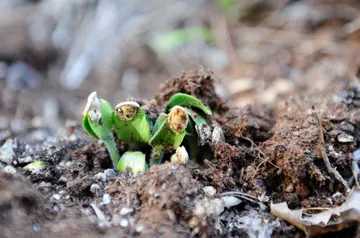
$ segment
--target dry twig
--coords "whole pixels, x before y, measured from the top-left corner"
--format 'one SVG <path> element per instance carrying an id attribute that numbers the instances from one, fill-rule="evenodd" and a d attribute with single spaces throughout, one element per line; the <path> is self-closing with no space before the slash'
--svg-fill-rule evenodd
<path id="1" fill-rule="evenodd" d="M 337 180 L 343 185 L 347 194 L 350 190 L 350 189 L 347 183 L 336 169 L 334 169 L 330 163 L 329 159 L 327 155 L 325 147 L 325 143 L 323 131 L 321 123 L 319 118 L 315 110 L 315 108 L 313 105 L 312 109 L 312 113 L 316 120 L 319 128 L 319 136 L 321 147 L 321 154 L 325 164 L 328 173 L 332 174 L 335 178 Z"/>

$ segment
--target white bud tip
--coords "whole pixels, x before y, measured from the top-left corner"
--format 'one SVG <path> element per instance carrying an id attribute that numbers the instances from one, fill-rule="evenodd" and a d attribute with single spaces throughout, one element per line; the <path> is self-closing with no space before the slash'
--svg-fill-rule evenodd
<path id="1" fill-rule="evenodd" d="M 171 163 L 178 164 L 187 164 L 189 159 L 189 156 L 184 146 L 183 146 L 176 148 L 176 153 L 171 156 Z"/>
<path id="2" fill-rule="evenodd" d="M 124 101 L 126 102 L 122 102 L 118 104 L 117 104 L 115 108 L 118 108 L 123 106 L 127 106 L 140 107 L 140 106 L 137 102 L 129 101 Z"/>
<path id="3" fill-rule="evenodd" d="M 83 112 L 84 117 L 85 116 L 86 112 L 87 114 L 90 109 L 93 103 L 97 96 L 97 92 L 95 91 L 93 92 L 88 96 L 87 103 Z"/>
<path id="4" fill-rule="evenodd" d="M 101 116 L 100 100 L 97 96 L 97 94 L 96 92 L 92 92 L 89 96 L 84 110 L 83 115 L 89 114 L 90 116 L 90 120 L 94 122 L 100 120 Z"/>

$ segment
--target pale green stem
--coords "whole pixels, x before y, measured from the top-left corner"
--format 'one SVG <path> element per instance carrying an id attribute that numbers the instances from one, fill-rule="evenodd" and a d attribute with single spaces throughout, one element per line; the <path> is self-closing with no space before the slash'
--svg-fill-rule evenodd
<path id="1" fill-rule="evenodd" d="M 116 169 L 117 166 L 119 161 L 120 157 L 116 144 L 113 138 L 112 138 L 105 141 L 109 154 L 113 164 L 114 169 Z"/>

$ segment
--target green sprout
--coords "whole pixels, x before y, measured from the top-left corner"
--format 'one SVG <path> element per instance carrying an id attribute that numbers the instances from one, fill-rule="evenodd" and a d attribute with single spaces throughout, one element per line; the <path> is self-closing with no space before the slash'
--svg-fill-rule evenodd
<path id="1" fill-rule="evenodd" d="M 189 150 L 190 156 L 193 158 L 197 158 L 198 152 L 198 144 L 202 144 L 201 142 L 202 138 L 200 138 L 199 132 L 204 128 L 209 126 L 207 121 L 203 115 L 212 115 L 211 109 L 203 104 L 200 100 L 190 95 L 182 93 L 175 93 L 169 100 L 167 106 L 167 110 L 175 105 L 183 106 L 186 113 L 191 119 L 188 124 L 186 131 L 187 133 L 185 138 L 185 142 Z"/>
<path id="2" fill-rule="evenodd" d="M 171 108 L 171 109 L 169 114 L 161 113 L 158 118 L 155 124 L 151 138 L 150 137 L 149 143 L 153 148 L 153 152 L 151 164 L 158 163 L 163 153 L 171 151 L 175 149 L 180 146 L 186 134 L 185 130 L 188 124 L 189 120 L 188 116 L 184 108 L 180 106 L 175 106 Z"/>
<path id="3" fill-rule="evenodd" d="M 115 131 L 119 139 L 128 142 L 132 148 L 138 148 L 142 144 L 147 144 L 150 138 L 150 126 L 146 115 L 144 111 L 137 102 L 122 102 L 115 107 L 115 111 L 113 115 L 113 119 Z"/>
<path id="4" fill-rule="evenodd" d="M 139 172 L 144 172 L 147 170 L 147 166 L 145 156 L 146 155 L 141 152 L 135 151 L 136 152 L 128 151 L 123 154 L 117 166 L 116 170 L 122 172 L 120 171 L 125 171 L 128 167 L 132 173 L 136 175 Z"/>
<path id="5" fill-rule="evenodd" d="M 96 92 L 94 92 L 89 95 L 87 103 L 85 109 L 83 113 L 83 126 L 85 130 L 92 136 L 105 142 L 113 164 L 115 169 L 119 161 L 120 156 L 114 139 L 112 131 L 113 121 L 112 117 L 113 113 L 113 110 L 111 106 L 107 101 L 103 99 L 99 99 Z"/>
<path id="6" fill-rule="evenodd" d="M 170 158 L 171 163 L 187 164 L 189 158 L 189 154 L 184 146 L 182 146 L 183 142 L 187 142 L 191 157 L 197 158 L 197 148 L 201 139 L 201 131 L 204 126 L 210 127 L 204 115 L 212 115 L 212 111 L 198 99 L 190 95 L 182 93 L 178 93 L 172 96 L 168 102 L 166 110 L 169 114 L 161 113 L 157 119 L 154 126 L 151 131 L 152 123 L 144 111 L 137 102 L 123 102 L 118 104 L 113 111 L 111 106 L 106 100 L 98 98 L 95 91 L 89 95 L 87 104 L 84 111 L 83 126 L 85 130 L 92 136 L 105 142 L 107 146 L 114 168 L 118 171 L 123 171 L 129 168 L 133 174 L 146 171 L 148 167 L 146 160 L 146 155 L 138 151 L 127 151 L 120 157 L 114 138 L 112 130 L 113 127 L 118 138 L 129 143 L 132 149 L 144 148 L 147 143 L 152 147 L 152 151 L 150 165 L 160 163 L 164 154 L 176 151 Z"/>
<path id="7" fill-rule="evenodd" d="M 34 161 L 23 167 L 24 170 L 27 170 L 33 173 L 37 173 L 39 171 L 44 168 L 45 165 L 43 161 L 37 160 Z"/>

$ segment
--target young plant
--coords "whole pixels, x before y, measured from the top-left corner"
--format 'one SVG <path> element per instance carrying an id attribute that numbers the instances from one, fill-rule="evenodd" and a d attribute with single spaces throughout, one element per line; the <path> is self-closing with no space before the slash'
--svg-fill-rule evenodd
<path id="1" fill-rule="evenodd" d="M 96 92 L 94 92 L 89 95 L 87 103 L 85 109 L 83 113 L 83 126 L 85 130 L 92 136 L 105 142 L 113 164 L 115 169 L 119 161 L 120 156 L 113 137 L 112 131 L 113 121 L 112 117 L 113 113 L 113 110 L 111 106 L 107 101 L 103 99 L 99 99 Z"/>
<path id="2" fill-rule="evenodd" d="M 119 139 L 128 142 L 132 148 L 138 148 L 140 145 L 148 143 L 150 138 L 150 126 L 147 117 L 145 113 L 138 103 L 134 102 L 123 102 L 116 105 L 115 111 L 113 115 L 113 119 L 115 131 Z"/>
<path id="3" fill-rule="evenodd" d="M 203 138 L 206 133 L 202 133 L 207 130 L 211 133 L 210 127 L 207 121 L 203 115 L 212 115 L 211 109 L 203 104 L 200 100 L 190 95 L 182 93 L 177 93 L 172 96 L 168 102 L 167 106 L 167 110 L 168 110 L 176 105 L 184 106 L 183 107 L 186 113 L 191 119 L 188 124 L 186 129 L 186 133 L 185 142 L 189 150 L 190 155 L 192 158 L 196 158 L 198 153 L 198 144 L 203 145 L 203 142 L 208 138 Z M 211 134 L 208 135 L 211 136 Z"/>
<path id="4" fill-rule="evenodd" d="M 149 141 L 149 145 L 153 146 L 153 151 L 151 163 L 152 164 L 158 163 L 163 153 L 172 151 L 180 146 L 186 134 L 185 130 L 189 122 L 189 118 L 184 108 L 180 106 L 175 106 L 171 109 L 169 114 L 161 113 L 158 118 L 153 129 L 153 133 Z"/>
<path id="5" fill-rule="evenodd" d="M 125 171 L 128 167 L 132 173 L 136 175 L 139 172 L 144 172 L 147 170 L 147 166 L 145 156 L 146 155 L 141 152 L 136 151 L 134 152 L 128 151 L 123 154 L 117 166 L 116 170 L 122 172 L 120 171 Z"/>

